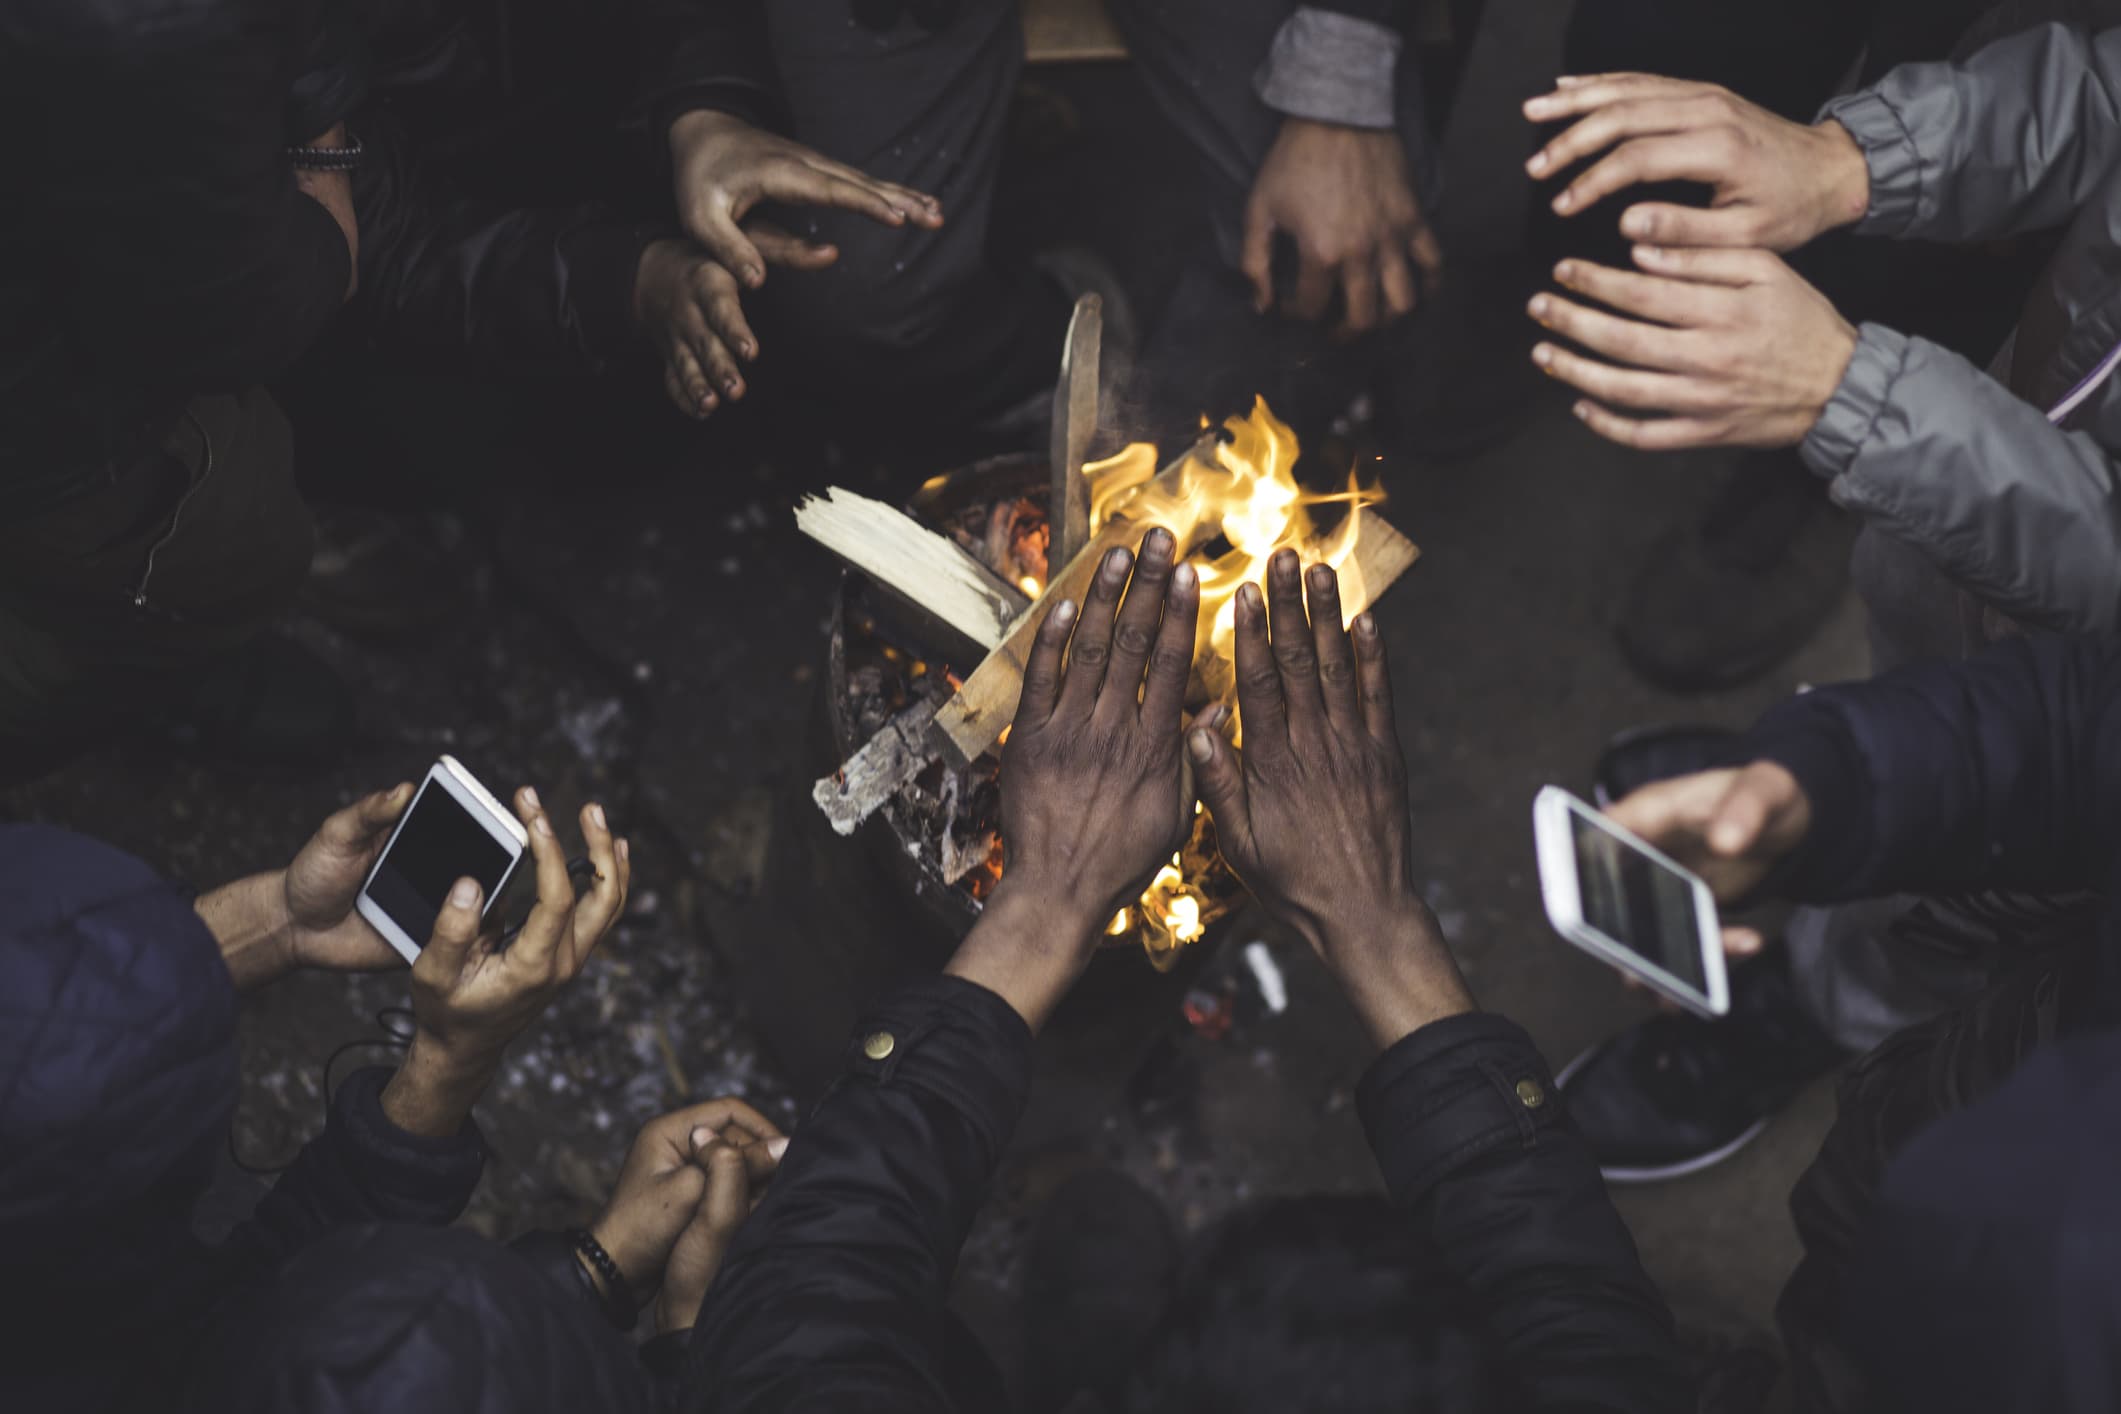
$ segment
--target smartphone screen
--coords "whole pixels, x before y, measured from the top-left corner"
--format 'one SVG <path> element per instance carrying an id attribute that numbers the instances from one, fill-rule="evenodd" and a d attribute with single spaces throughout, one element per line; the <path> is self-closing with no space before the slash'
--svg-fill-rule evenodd
<path id="1" fill-rule="evenodd" d="M 1573 838 L 1583 922 L 1609 940 L 1634 953 L 1695 991 L 1705 991 L 1708 985 L 1701 953 L 1702 922 L 1696 910 L 1693 883 L 1686 875 L 1646 855 L 1575 808 L 1567 812 Z"/>
<path id="2" fill-rule="evenodd" d="M 366 893 L 408 937 L 422 946 L 431 935 L 448 893 L 458 878 L 470 876 L 479 882 L 489 904 L 512 863 L 513 855 L 445 789 L 431 779 L 423 784 L 396 836 L 368 883 Z"/>

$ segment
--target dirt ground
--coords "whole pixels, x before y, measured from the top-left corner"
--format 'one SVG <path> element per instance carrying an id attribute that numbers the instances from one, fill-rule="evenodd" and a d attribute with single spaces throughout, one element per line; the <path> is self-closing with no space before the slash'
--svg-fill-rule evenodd
<path id="1" fill-rule="evenodd" d="M 104 748 L 38 785 L 0 794 L 0 817 L 53 820 L 111 840 L 198 887 L 282 863 L 324 815 L 355 794 L 418 775 L 440 750 L 458 753 L 499 789 L 531 780 L 560 813 L 600 798 L 635 842 L 639 880 L 629 917 L 576 987 L 516 1049 L 480 1116 L 495 1156 L 467 1222 L 499 1235 L 592 1213 L 638 1124 L 687 1098 L 740 1093 L 793 1124 L 800 1078 L 818 1065 L 817 1029 L 787 1026 L 788 997 L 814 985 L 823 1017 L 853 1003 L 825 960 L 863 936 L 819 897 L 858 869 L 817 839 L 806 793 L 823 768 L 815 712 L 835 565 L 795 534 L 789 509 L 797 492 L 836 482 L 894 499 L 920 480 L 919 468 L 874 469 L 853 446 L 794 441 L 737 461 L 714 461 L 622 497 L 526 492 L 484 526 L 423 531 L 450 550 L 452 606 L 428 632 L 382 646 L 343 635 L 305 612 L 289 626 L 360 688 L 364 742 L 354 757 L 323 773 L 236 771 L 132 741 Z M 1615 599 L 1658 529 L 1706 497 L 1723 466 L 1713 457 L 1641 458 L 1590 439 L 1546 392 L 1535 392 L 1503 443 L 1449 467 L 1401 457 L 1386 467 L 1390 519 L 1424 548 L 1423 562 L 1380 607 L 1394 668 L 1428 894 L 1481 1001 L 1527 1025 L 1555 1065 L 1638 1016 L 1640 1004 L 1600 967 L 1556 941 L 1541 918 L 1529 824 L 1532 795 L 1549 781 L 1582 788 L 1599 745 L 1616 729 L 1660 719 L 1741 722 L 1800 683 L 1856 676 L 1864 667 L 1860 612 L 1851 601 L 1798 657 L 1742 693 L 1682 700 L 1649 689 L 1622 665 L 1609 631 Z M 1045 1047 L 1039 1095 L 964 1262 L 961 1306 L 1006 1358 L 1013 1346 L 1015 1261 L 1040 1199 L 1087 1162 L 1118 1163 L 1160 1193 L 1189 1228 L 1254 1195 L 1372 1187 L 1376 1180 L 1349 1102 L 1365 1058 L 1342 1003 L 1309 955 L 1242 917 L 1184 984 L 1162 983 L 1130 959 L 1111 964 Z M 1684 1182 L 1617 1195 L 1653 1271 L 1692 1331 L 1774 1347 L 1770 1306 L 1796 1255 L 1784 1199 L 1831 1113 L 1823 1085 L 1734 1162 Z M 1513 107 L 1554 64 L 1560 5 L 1496 0 L 1450 139 L 1452 249 L 1483 250 L 1434 314 L 1441 348 L 1509 345 L 1523 321 L 1508 251 L 1526 139 Z M 245 1002 L 244 1091 L 232 1148 L 246 1165 L 280 1165 L 320 1123 L 325 1060 L 345 1042 L 384 1037 L 377 1013 L 403 1000 L 403 976 L 294 978 Z M 1135 160 L 1125 70 L 1050 78 L 1087 110 L 1082 141 L 1054 161 L 1066 182 Z M 1238 1004 L 1235 1025 L 1216 1039 L 1185 1022 L 1178 993 L 1228 977 Z M 1267 940 L 1287 977 L 1288 1009 L 1269 1014 L 1237 955 L 1254 938 Z M 1090 218 L 1137 251 L 1158 243 L 1138 214 Z M 913 957 L 947 946 L 924 922 L 894 919 Z M 781 1000 L 754 1009 L 736 977 L 777 976 Z M 381 1044 L 343 1055 L 338 1071 L 390 1058 Z M 1483 378 L 1495 365 L 1468 358 L 1454 376 Z"/>

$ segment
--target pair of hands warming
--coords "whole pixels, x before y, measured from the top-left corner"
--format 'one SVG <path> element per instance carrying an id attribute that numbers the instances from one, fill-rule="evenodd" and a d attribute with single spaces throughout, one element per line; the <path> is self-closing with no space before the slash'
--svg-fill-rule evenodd
<path id="1" fill-rule="evenodd" d="M 513 808 L 528 830 L 538 901 L 519 934 L 505 949 L 482 927 L 483 893 L 474 879 L 458 880 L 410 977 L 415 1037 L 381 1099 L 387 1117 L 407 1133 L 441 1136 L 456 1134 L 497 1070 L 507 1047 L 578 973 L 621 914 L 630 880 L 630 848 L 611 834 L 601 805 L 585 805 L 579 823 L 596 879 L 578 898 L 555 827 L 534 790 L 525 786 L 516 796 Z M 355 898 L 415 791 L 408 783 L 363 799 L 330 817 L 286 869 L 258 875 L 200 896 L 196 909 L 214 934 L 239 990 L 262 985 L 300 966 L 353 973 L 400 966 L 400 956 L 354 909 Z"/>
<path id="2" fill-rule="evenodd" d="M 1574 410 L 1594 431 L 1616 442 L 1649 450 L 1712 446 L 1781 447 L 1801 442 L 1822 414 L 1853 357 L 1857 331 L 1778 256 L 1863 217 L 1870 201 L 1866 159 L 1848 132 L 1832 120 L 1811 126 L 1789 122 L 1714 85 L 1636 74 L 1562 78 L 1556 90 L 1524 104 L 1534 122 L 1573 121 L 1526 164 L 1534 178 L 1548 178 L 1596 157 L 1552 202 L 1556 212 L 1571 217 L 1638 183 L 1685 181 L 1708 185 L 1715 193 L 1709 209 L 1642 201 L 1623 211 L 1619 229 L 1636 244 L 1630 272 L 1569 259 L 1556 267 L 1555 280 L 1574 295 L 1540 294 L 1528 312 L 1544 327 L 1590 353 L 1543 341 L 1532 351 L 1539 368 L 1588 395 Z"/>
<path id="3" fill-rule="evenodd" d="M 1346 632 L 1333 570 L 1316 565 L 1305 581 L 1293 551 L 1270 561 L 1267 596 L 1248 584 L 1236 603 L 1236 675 L 1246 746 L 1241 753 L 1220 733 L 1226 716 L 1218 706 L 1187 725 L 1182 712 L 1198 615 L 1198 583 L 1191 566 L 1173 566 L 1173 537 L 1152 529 L 1137 560 L 1122 549 L 1108 554 L 1079 609 L 1065 601 L 1049 612 L 1034 641 L 1004 759 L 1003 828 L 1009 851 L 1007 870 L 948 970 L 997 991 L 1038 1028 L 1086 967 L 1111 916 L 1134 898 L 1188 834 L 1197 793 L 1214 817 L 1223 854 L 1263 904 L 1305 937 L 1343 982 L 1373 1039 L 1383 1048 L 1429 1021 L 1472 1008 L 1472 1001 L 1414 883 L 1404 770 L 1395 733 L 1383 644 L 1367 614 Z"/>
<path id="4" fill-rule="evenodd" d="M 807 241 L 750 214 L 763 202 L 854 210 L 886 226 L 936 228 L 943 222 L 940 206 L 932 196 L 876 179 L 731 115 L 701 109 L 676 118 L 669 131 L 678 214 L 687 238 L 658 241 L 644 251 L 635 277 L 635 322 L 665 359 L 665 389 L 680 411 L 696 418 L 707 418 L 726 400 L 740 399 L 746 388 L 742 369 L 760 356 L 759 343 L 743 312 L 741 293 L 763 286 L 769 265 L 811 272 L 835 263 L 836 247 Z"/>

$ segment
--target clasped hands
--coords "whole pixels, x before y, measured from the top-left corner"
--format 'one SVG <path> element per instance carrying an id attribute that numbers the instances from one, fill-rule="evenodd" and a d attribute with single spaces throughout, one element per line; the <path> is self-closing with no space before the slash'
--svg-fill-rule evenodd
<path id="1" fill-rule="evenodd" d="M 1852 136 L 1837 123 L 1793 124 L 1714 85 L 1636 74 L 1561 78 L 1555 91 L 1529 100 L 1523 110 L 1535 122 L 1571 121 L 1526 164 L 1531 176 L 1545 180 L 1596 157 L 1552 200 L 1555 211 L 1570 218 L 1637 184 L 1686 180 L 1714 191 L 1707 210 L 1654 201 L 1638 202 L 1621 213 L 1620 231 L 1633 241 L 1634 270 L 1617 270 L 1580 260 L 1562 261 L 1554 279 L 1575 297 L 1541 293 L 1530 302 L 1531 318 L 1589 355 L 1549 340 L 1536 345 L 1532 358 L 1542 370 L 1587 395 L 1574 411 L 1595 433 L 1629 446 L 1665 450 L 1706 446 L 1783 447 L 1801 443 L 1824 411 L 1852 358 L 1858 334 L 1824 297 L 1779 258 L 1826 232 L 1862 219 L 1870 201 L 1869 168 Z"/>

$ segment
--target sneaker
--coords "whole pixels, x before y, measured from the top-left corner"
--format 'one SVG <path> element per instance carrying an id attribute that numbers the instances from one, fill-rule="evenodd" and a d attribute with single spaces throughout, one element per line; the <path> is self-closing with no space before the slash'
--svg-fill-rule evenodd
<path id="1" fill-rule="evenodd" d="M 1069 1181 L 1051 1198 L 1034 1231 L 1026 1258 L 1023 1314 L 1026 1325 L 1027 1387 L 1033 1414 L 1060 1409 L 1077 1393 L 1088 1389 L 1104 1398 L 1121 1387 L 1148 1338 L 1156 1331 L 1177 1282 L 1182 1253 L 1176 1229 L 1160 1203 L 1140 1185 L 1112 1170 L 1091 1170 Z"/>
<path id="2" fill-rule="evenodd" d="M 1614 633 L 1630 666 L 1655 685 L 1674 692 L 1722 690 L 1756 679 L 1805 644 L 1840 602 L 1848 583 L 1854 528 L 1828 501 L 1824 484 L 1788 452 L 1748 454 L 1700 521 L 1672 528 L 1658 541 L 1625 594 Z"/>
<path id="3" fill-rule="evenodd" d="M 1658 1182 L 1709 1169 L 1742 1150 L 1813 1080 L 1837 1067 L 1849 1055 L 1805 1014 L 1791 985 L 1785 950 L 1778 947 L 1731 974 L 1732 1012 L 1715 1021 L 1684 1014 L 1659 1014 L 1589 1049 L 1565 1066 L 1556 1078 L 1578 1130 L 1588 1139 L 1607 1182 L 1620 1185 Z"/>

